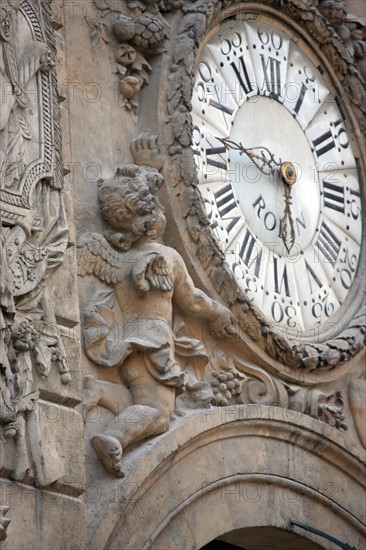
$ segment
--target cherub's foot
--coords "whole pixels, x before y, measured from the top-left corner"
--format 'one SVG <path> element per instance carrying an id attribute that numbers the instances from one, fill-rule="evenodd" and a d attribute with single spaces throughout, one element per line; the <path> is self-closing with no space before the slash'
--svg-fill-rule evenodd
<path id="1" fill-rule="evenodd" d="M 96 379 L 91 375 L 85 375 L 84 378 L 83 404 L 82 409 L 82 414 L 85 422 L 88 418 L 88 413 L 90 409 L 98 405 L 100 398 Z"/>
<path id="2" fill-rule="evenodd" d="M 118 440 L 113 437 L 100 434 L 92 438 L 91 443 L 96 453 L 101 460 L 106 471 L 111 474 L 117 477 L 124 477 L 124 473 L 122 470 L 122 448 Z"/>

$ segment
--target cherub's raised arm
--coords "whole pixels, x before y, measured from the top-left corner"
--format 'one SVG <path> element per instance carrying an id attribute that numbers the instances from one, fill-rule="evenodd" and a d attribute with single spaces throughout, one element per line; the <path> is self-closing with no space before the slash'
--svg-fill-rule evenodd
<path id="1" fill-rule="evenodd" d="M 177 253 L 174 261 L 175 273 L 175 279 L 173 300 L 184 312 L 192 316 L 201 318 L 209 321 L 213 332 L 219 336 L 223 336 L 227 333 L 235 333 L 234 329 L 235 319 L 228 308 L 207 296 L 203 291 L 195 287 L 182 258 Z"/>

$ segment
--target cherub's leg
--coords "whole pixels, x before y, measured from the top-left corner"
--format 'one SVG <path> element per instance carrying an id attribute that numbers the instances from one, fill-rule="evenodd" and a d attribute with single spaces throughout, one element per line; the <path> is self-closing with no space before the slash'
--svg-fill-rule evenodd
<path id="1" fill-rule="evenodd" d="M 132 404 L 132 397 L 130 392 L 126 387 L 121 384 L 117 384 L 106 381 L 96 380 L 92 375 L 84 375 L 84 382 L 83 405 L 84 419 L 87 414 L 88 410 L 98 405 L 102 406 L 114 413 L 117 414 L 126 407 Z"/>
<path id="2" fill-rule="evenodd" d="M 171 387 L 158 381 L 152 376 L 140 354 L 135 354 L 125 361 L 123 365 L 123 374 L 134 404 L 126 407 L 117 414 L 106 430 L 92 439 L 93 448 L 102 461 L 105 468 L 109 473 L 123 477 L 121 460 L 122 456 L 122 450 L 132 443 L 163 433 L 169 429 L 170 419 L 174 408 L 175 398 L 175 387 Z"/>
<path id="3" fill-rule="evenodd" d="M 119 477 L 123 477 L 122 465 L 121 461 L 122 457 L 122 449 L 132 442 L 137 441 L 150 435 L 151 430 L 159 416 L 160 411 L 147 406 L 134 404 L 126 408 L 116 416 L 113 422 L 114 426 L 100 434 L 92 438 L 92 445 L 99 458 L 101 459 L 106 471 Z"/>

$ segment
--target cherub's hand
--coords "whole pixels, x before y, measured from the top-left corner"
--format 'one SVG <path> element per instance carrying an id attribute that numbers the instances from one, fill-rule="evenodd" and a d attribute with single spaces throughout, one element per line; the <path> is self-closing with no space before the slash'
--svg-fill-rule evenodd
<path id="1" fill-rule="evenodd" d="M 131 143 L 130 149 L 135 163 L 139 165 L 144 165 L 160 170 L 163 163 L 157 147 L 157 134 L 150 130 L 146 130 L 138 135 Z"/>
<path id="2" fill-rule="evenodd" d="M 219 316 L 214 320 L 209 322 L 209 327 L 212 334 L 217 337 L 221 338 L 225 338 L 229 335 L 235 334 L 236 330 L 235 326 L 237 322 L 235 317 L 228 308 L 220 305 Z"/>

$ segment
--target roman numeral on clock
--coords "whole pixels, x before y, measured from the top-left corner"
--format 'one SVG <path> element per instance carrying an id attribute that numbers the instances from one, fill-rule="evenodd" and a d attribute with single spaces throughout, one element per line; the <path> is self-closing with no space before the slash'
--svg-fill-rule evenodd
<path id="1" fill-rule="evenodd" d="M 209 100 L 209 105 L 231 116 L 232 115 L 234 111 L 230 108 L 212 99 Z"/>
<path id="2" fill-rule="evenodd" d="M 278 98 L 281 94 L 281 73 L 280 75 L 281 62 L 274 58 L 270 57 L 266 60 L 264 55 L 260 54 L 265 82 L 266 87 L 270 94 Z"/>
<path id="3" fill-rule="evenodd" d="M 294 108 L 294 112 L 298 115 L 299 112 L 304 100 L 305 95 L 308 89 L 305 85 L 306 84 L 302 83 L 301 89 L 296 103 Z"/>
<path id="4" fill-rule="evenodd" d="M 316 283 L 319 288 L 323 288 L 323 285 L 319 278 L 314 271 L 310 264 L 305 260 L 305 263 L 310 289 L 311 294 L 313 294 L 313 289 L 311 281 L 313 280 Z"/>
<path id="5" fill-rule="evenodd" d="M 339 212 L 344 213 L 345 211 L 345 202 L 344 187 L 323 180 L 324 200 L 324 206 Z"/>
<path id="6" fill-rule="evenodd" d="M 210 147 L 206 149 L 206 157 L 207 165 L 209 165 L 223 170 L 227 170 L 227 165 L 226 161 L 222 162 L 209 157 L 215 155 L 221 155 L 227 152 L 225 147 Z"/>
<path id="7" fill-rule="evenodd" d="M 315 244 L 323 255 L 326 260 L 334 267 L 337 261 L 341 246 L 341 242 L 325 222 L 323 221 L 320 229 L 318 238 Z"/>
<path id="8" fill-rule="evenodd" d="M 256 277 L 259 277 L 260 267 L 262 256 L 262 250 L 252 233 L 247 229 L 242 243 L 239 251 L 239 255 L 247 267 L 250 268 L 255 261 L 255 269 L 254 273 Z"/>
<path id="9" fill-rule="evenodd" d="M 335 147 L 335 142 L 333 138 L 332 132 L 329 130 L 314 140 L 312 141 L 315 151 L 316 155 L 319 157 L 324 154 L 326 153 Z"/>
<path id="10" fill-rule="evenodd" d="M 241 87 L 247 96 L 253 89 L 249 78 L 248 71 L 245 64 L 244 58 L 245 57 L 241 56 L 238 58 L 239 62 L 239 69 L 233 61 L 230 64 L 234 71 L 237 77 Z"/>
<path id="11" fill-rule="evenodd" d="M 231 217 L 227 215 L 234 210 L 237 206 L 236 200 L 234 196 L 231 184 L 229 183 L 219 190 L 214 193 L 215 201 L 217 206 L 218 212 L 222 220 L 226 220 L 229 219 L 230 221 L 226 229 L 229 234 L 240 219 L 240 216 L 235 216 Z"/>
<path id="12" fill-rule="evenodd" d="M 287 266 L 285 265 L 281 275 L 280 270 L 278 263 L 278 258 L 274 257 L 273 259 L 274 271 L 274 281 L 275 291 L 278 295 L 282 293 L 282 287 L 284 287 L 284 290 L 287 297 L 291 296 L 290 292 L 287 271 Z"/>
<path id="13" fill-rule="evenodd" d="M 332 123 L 334 135 L 330 129 L 314 140 L 312 142 L 316 155 L 319 157 L 323 155 L 331 150 L 337 146 L 335 140 L 337 140 L 337 145 L 344 149 L 347 149 L 349 145 L 349 141 L 346 130 L 343 126 L 339 127 L 343 123 L 342 119 L 339 119 Z"/>

